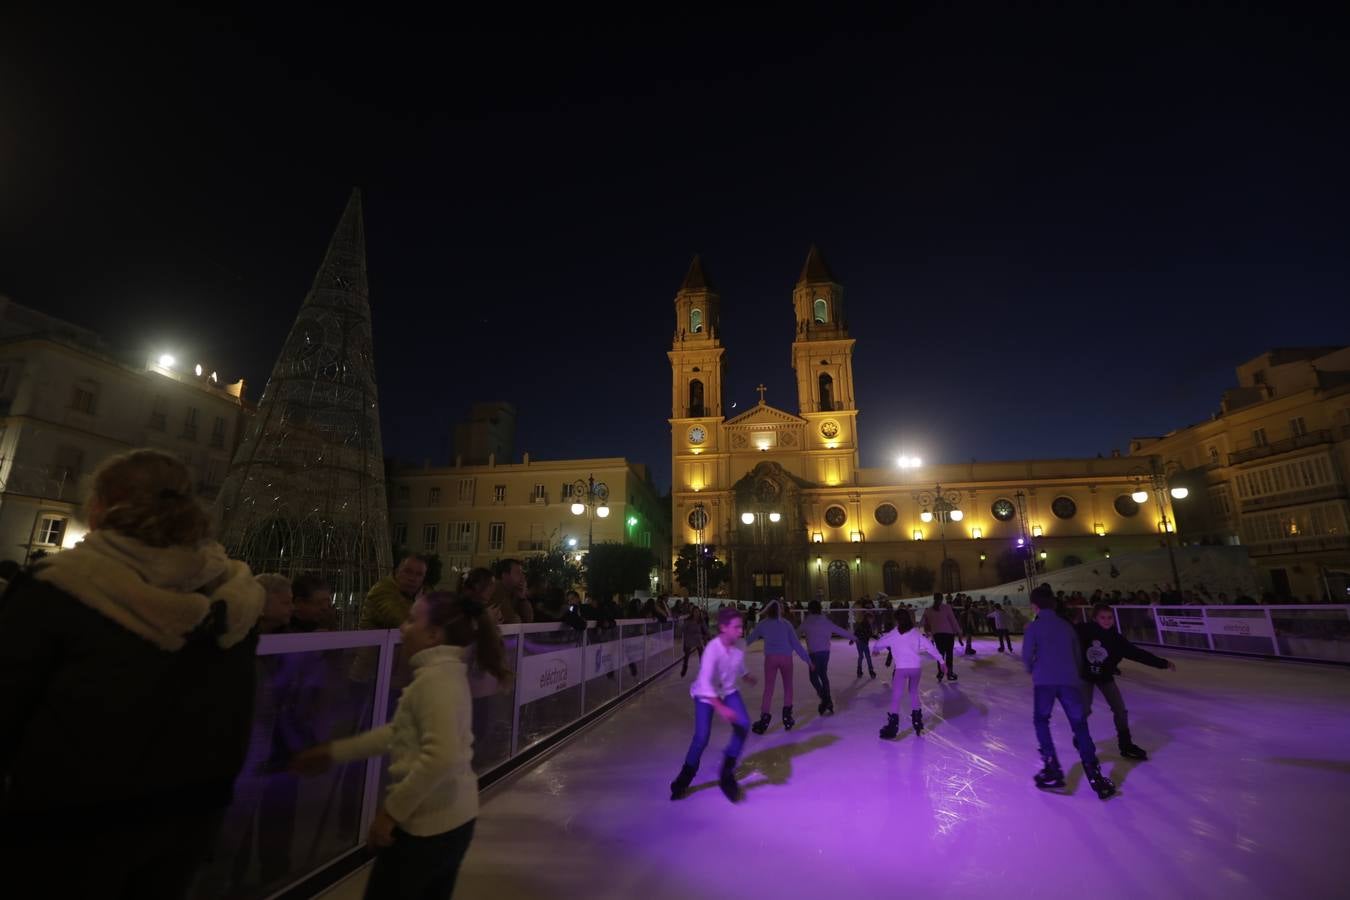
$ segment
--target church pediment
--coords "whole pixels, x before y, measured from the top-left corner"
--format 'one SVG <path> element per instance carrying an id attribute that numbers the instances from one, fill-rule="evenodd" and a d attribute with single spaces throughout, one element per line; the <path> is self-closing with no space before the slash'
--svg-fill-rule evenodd
<path id="1" fill-rule="evenodd" d="M 779 427 L 787 425 L 803 426 L 807 424 L 806 420 L 793 414 L 765 405 L 761 404 L 726 422 L 725 427 L 729 428 L 763 426 Z"/>

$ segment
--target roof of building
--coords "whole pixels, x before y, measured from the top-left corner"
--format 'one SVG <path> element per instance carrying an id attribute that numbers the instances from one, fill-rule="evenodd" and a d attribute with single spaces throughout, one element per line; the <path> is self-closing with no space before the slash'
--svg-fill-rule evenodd
<path id="1" fill-rule="evenodd" d="M 810 249 L 799 279 L 797 283 L 837 283 L 825 261 L 823 255 L 817 246 L 813 244 Z"/>
<path id="2" fill-rule="evenodd" d="M 714 291 L 711 281 L 704 268 L 699 254 L 695 254 L 688 270 L 680 287 L 680 291 Z"/>

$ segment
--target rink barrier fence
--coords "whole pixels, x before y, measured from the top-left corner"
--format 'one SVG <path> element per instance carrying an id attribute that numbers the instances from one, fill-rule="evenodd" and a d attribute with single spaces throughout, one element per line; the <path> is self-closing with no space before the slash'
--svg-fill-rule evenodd
<path id="1" fill-rule="evenodd" d="M 254 725 L 247 758 L 217 843 L 190 894 L 196 900 L 227 897 L 242 900 L 312 897 L 370 860 L 364 841 L 386 785 L 385 756 L 345 764 L 315 778 L 297 778 L 285 771 L 291 755 L 308 746 L 387 724 L 410 674 L 400 652 L 401 634 L 396 630 L 263 635 L 258 648 Z M 505 686 L 475 681 L 474 702 L 475 766 L 481 790 L 550 749 L 635 694 L 682 659 L 683 620 L 620 619 L 612 628 L 601 629 L 592 621 L 584 632 L 556 622 L 500 626 L 514 678 Z"/>

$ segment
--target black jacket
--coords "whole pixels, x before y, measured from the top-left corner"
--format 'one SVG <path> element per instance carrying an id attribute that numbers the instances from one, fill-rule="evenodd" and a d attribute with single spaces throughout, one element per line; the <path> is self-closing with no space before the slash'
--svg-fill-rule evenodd
<path id="1" fill-rule="evenodd" d="M 1167 668 L 1167 661 L 1134 645 L 1117 631 L 1104 629 L 1094 622 L 1085 622 L 1076 626 L 1084 658 L 1083 678 L 1090 683 L 1112 682 L 1122 658 L 1129 659 L 1157 668 Z"/>
<path id="2" fill-rule="evenodd" d="M 225 629 L 223 601 L 177 652 L 163 650 L 50 584 L 22 574 L 0 601 L 0 825 L 0 840 L 54 828 L 64 833 L 98 833 L 128 822 L 219 810 L 230 804 L 234 779 L 242 767 L 252 726 L 257 631 L 229 649 L 221 649 L 215 637 Z"/>

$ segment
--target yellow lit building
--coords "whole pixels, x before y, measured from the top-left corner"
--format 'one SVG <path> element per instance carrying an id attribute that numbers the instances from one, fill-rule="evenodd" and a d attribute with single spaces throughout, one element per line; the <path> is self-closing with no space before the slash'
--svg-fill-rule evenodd
<path id="1" fill-rule="evenodd" d="M 1155 549 L 1174 520 L 1167 493 L 1151 491 L 1149 457 L 1043 460 L 867 469 L 859 467 L 858 407 L 851 363 L 855 342 L 848 332 L 843 289 L 813 247 L 794 289 L 795 335 L 790 351 L 798 385 L 796 413 L 768 406 L 762 388 L 758 405 L 731 419 L 724 415 L 725 350 L 720 341 L 720 299 L 696 256 L 675 299 L 676 326 L 669 358 L 672 368 L 672 535 L 676 548 L 687 543 L 714 544 L 718 555 L 730 560 L 734 582 L 728 593 L 745 599 L 781 596 L 800 601 L 816 595 L 842 601 L 872 593 L 905 594 L 905 568 L 920 566 L 934 572 L 939 590 L 970 590 L 1001 583 L 998 561 L 1024 538 L 1046 570 L 1104 558 L 1110 553 Z"/>
<path id="2" fill-rule="evenodd" d="M 497 463 L 494 456 L 485 464 L 436 467 L 394 466 L 387 479 L 393 544 L 418 553 L 439 553 L 444 563 L 443 585 L 450 586 L 456 574 L 509 557 L 522 558 L 559 546 L 582 555 L 590 542 L 622 542 L 650 548 L 658 559 L 655 588 L 668 590 L 671 565 L 667 513 L 653 485 L 646 466 L 619 458 L 533 461 L 527 452 L 520 463 Z M 608 515 L 600 518 L 577 490 L 577 482 L 585 482 L 589 492 L 591 479 L 605 489 Z M 583 513 L 574 515 L 573 505 L 583 503 Z"/>
<path id="3" fill-rule="evenodd" d="M 1227 391 L 1213 419 L 1159 437 L 1135 439 L 1130 452 L 1152 455 L 1192 485 L 1192 496 L 1177 505 L 1181 530 L 1190 540 L 1244 545 L 1267 586 L 1276 597 L 1317 600 L 1329 593 L 1335 602 L 1347 602 L 1346 577 L 1350 570 L 1350 510 L 1347 506 L 1347 477 L 1350 467 L 1350 346 L 1275 349 L 1237 367 L 1238 386 Z"/>

